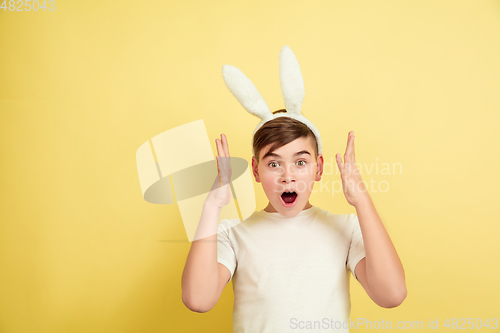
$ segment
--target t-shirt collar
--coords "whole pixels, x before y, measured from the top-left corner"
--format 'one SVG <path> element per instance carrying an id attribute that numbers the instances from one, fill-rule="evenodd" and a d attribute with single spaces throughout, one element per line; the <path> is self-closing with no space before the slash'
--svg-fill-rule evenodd
<path id="1" fill-rule="evenodd" d="M 293 217 L 286 217 L 282 215 L 278 212 L 267 212 L 264 210 L 259 211 L 259 213 L 263 216 L 272 218 L 283 219 L 292 219 L 298 217 L 303 217 L 308 216 L 312 214 L 318 209 L 315 205 L 309 208 L 301 211 L 295 216 Z"/>

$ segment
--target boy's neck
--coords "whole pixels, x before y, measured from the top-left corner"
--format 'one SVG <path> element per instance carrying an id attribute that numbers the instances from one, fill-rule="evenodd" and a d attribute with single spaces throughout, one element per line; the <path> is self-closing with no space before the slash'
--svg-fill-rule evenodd
<path id="1" fill-rule="evenodd" d="M 272 206 L 270 202 L 269 202 L 267 206 L 264 210 L 265 211 L 269 213 L 274 213 L 278 211 Z M 312 206 L 309 201 L 308 201 L 304 208 L 302 209 L 305 210 L 311 208 Z"/>

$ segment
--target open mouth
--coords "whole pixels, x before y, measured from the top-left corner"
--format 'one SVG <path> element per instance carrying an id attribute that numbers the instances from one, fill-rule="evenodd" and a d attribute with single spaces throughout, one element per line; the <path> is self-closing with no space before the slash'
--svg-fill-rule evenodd
<path id="1" fill-rule="evenodd" d="M 296 192 L 292 191 L 290 192 L 284 192 L 280 197 L 284 206 L 286 207 L 290 207 L 294 206 L 297 200 L 298 195 Z"/>

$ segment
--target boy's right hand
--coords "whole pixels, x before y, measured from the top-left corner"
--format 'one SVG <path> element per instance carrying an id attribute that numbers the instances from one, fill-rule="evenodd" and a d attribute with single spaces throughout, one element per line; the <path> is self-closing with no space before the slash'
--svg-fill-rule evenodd
<path id="1" fill-rule="evenodd" d="M 215 206 L 221 208 L 229 203 L 231 199 L 231 192 L 230 183 L 232 172 L 228 144 L 226 136 L 221 133 L 221 139 L 216 139 L 217 153 L 218 151 L 217 162 L 218 175 L 215 180 L 211 190 L 207 197 L 206 202 Z"/>

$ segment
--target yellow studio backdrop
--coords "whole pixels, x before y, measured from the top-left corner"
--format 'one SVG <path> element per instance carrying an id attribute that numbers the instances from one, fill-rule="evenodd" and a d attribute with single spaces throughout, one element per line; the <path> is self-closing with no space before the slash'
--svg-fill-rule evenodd
<path id="1" fill-rule="evenodd" d="M 355 212 L 342 195 L 334 154 L 344 154 L 348 131 L 355 131 L 356 158 L 375 204 L 404 265 L 408 290 L 407 298 L 400 307 L 384 310 L 371 301 L 359 283 L 351 278 L 351 319 L 364 318 L 373 322 L 422 321 L 424 328 L 407 330 L 429 331 L 428 322 L 439 320 L 439 330 L 446 331 L 445 319 L 459 318 L 500 318 L 499 216 L 500 72 L 500 1 L 493 1 L 208 1 L 54 1 L 54 9 L 27 10 L 27 0 L 5 1 L 0 13 L 0 333 L 29 332 L 229 332 L 232 328 L 233 283 L 229 283 L 215 308 L 206 314 L 192 313 L 181 302 L 181 275 L 190 246 L 177 205 L 150 204 L 143 199 L 137 171 L 136 152 L 140 145 L 162 132 L 200 119 L 204 121 L 212 150 L 216 154 L 215 140 L 222 132 L 228 136 L 231 155 L 251 161 L 251 134 L 259 120 L 243 109 L 225 86 L 221 72 L 223 63 L 239 67 L 254 83 L 273 111 L 284 107 L 279 82 L 279 50 L 287 44 L 297 56 L 304 78 L 306 95 L 302 111 L 321 131 L 326 165 L 323 184 L 316 183 L 312 204 L 340 215 Z M 258 211 L 268 204 L 261 185 L 253 181 Z"/>

